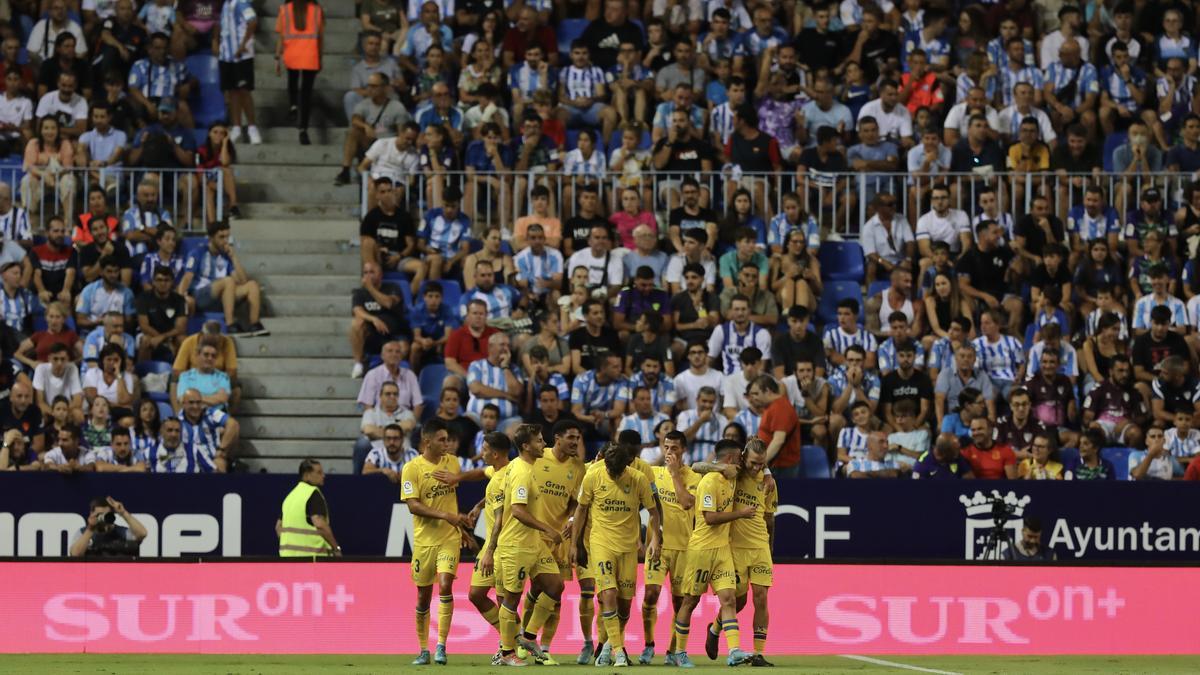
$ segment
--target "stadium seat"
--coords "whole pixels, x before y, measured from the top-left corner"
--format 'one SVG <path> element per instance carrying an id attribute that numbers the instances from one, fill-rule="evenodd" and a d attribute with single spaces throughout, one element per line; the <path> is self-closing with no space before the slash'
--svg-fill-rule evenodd
<path id="1" fill-rule="evenodd" d="M 180 255 L 185 260 L 193 251 L 204 247 L 207 242 L 207 238 L 203 236 L 188 236 L 182 238 L 179 248 Z"/>
<path id="2" fill-rule="evenodd" d="M 441 395 L 442 383 L 448 371 L 445 365 L 440 363 L 430 363 L 423 366 L 418 377 L 423 400 L 428 408 L 432 402 L 435 407 Z"/>
<path id="3" fill-rule="evenodd" d="M 140 362 L 135 365 L 135 373 L 139 379 L 144 377 L 149 374 L 170 374 L 172 370 L 172 364 L 167 362 L 151 360 Z M 145 392 L 146 397 L 156 402 L 161 403 L 169 402 L 169 394 L 167 391 L 161 392 L 154 392 Z"/>
<path id="4" fill-rule="evenodd" d="M 1059 461 L 1066 467 L 1074 466 L 1080 459 L 1079 450 L 1076 448 L 1059 448 Z"/>
<path id="5" fill-rule="evenodd" d="M 395 271 L 383 272 L 383 281 L 394 283 L 398 286 L 401 292 L 401 296 L 406 310 L 411 310 L 414 306 L 414 300 L 411 289 L 411 282 L 403 272 Z"/>
<path id="6" fill-rule="evenodd" d="M 205 313 L 195 314 L 188 318 L 187 331 L 189 335 L 200 332 L 204 323 L 210 320 L 218 321 L 221 326 L 221 333 L 227 333 L 227 326 L 222 312 L 203 312 Z"/>
<path id="7" fill-rule="evenodd" d="M 1113 154 L 1116 149 L 1126 142 L 1128 133 L 1123 131 L 1111 134 L 1106 136 L 1102 152 L 1102 167 L 1104 172 L 1113 172 Z M 1109 194 L 1109 198 L 1113 197 Z"/>
<path id="8" fill-rule="evenodd" d="M 443 305 L 456 309 L 461 301 L 463 290 L 459 282 L 445 278 L 438 280 L 443 289 Z M 423 295 L 427 281 L 422 284 L 420 291 L 422 296 Z"/>
<path id="9" fill-rule="evenodd" d="M 610 149 L 620 148 L 622 144 L 622 130 L 618 129 L 613 132 L 607 147 Z M 647 150 L 652 147 L 652 137 L 649 130 L 643 131 L 641 141 L 639 142 L 638 149 Z"/>
<path id="10" fill-rule="evenodd" d="M 165 419 L 176 416 L 174 411 L 169 402 L 155 401 L 159 411 L 160 418 L 165 420 Z"/>
<path id="11" fill-rule="evenodd" d="M 1101 456 L 1105 459 L 1109 460 L 1113 464 L 1115 471 L 1115 476 L 1117 480 L 1128 480 L 1129 476 L 1128 460 L 1129 456 L 1133 449 L 1126 447 L 1106 447 L 1101 450 Z"/>
<path id="12" fill-rule="evenodd" d="M 196 126 L 206 128 L 227 117 L 224 98 L 220 89 L 220 79 L 217 58 L 211 54 L 202 53 L 188 56 L 185 61 L 189 73 L 197 79 L 199 85 L 193 93 L 189 100 Z"/>
<path id="13" fill-rule="evenodd" d="M 831 473 L 827 454 L 824 448 L 814 445 L 806 445 L 801 447 L 801 457 L 802 469 L 804 477 L 810 479 L 827 479 L 831 478 Z"/>
<path id="14" fill-rule="evenodd" d="M 835 281 L 850 280 L 862 283 L 865 278 L 865 265 L 862 246 L 856 242 L 850 241 L 827 241 L 822 244 L 817 255 L 821 266 L 823 280 L 831 280 Z"/>
<path id="15" fill-rule="evenodd" d="M 863 300 L 859 283 L 854 281 L 831 281 L 826 283 L 820 298 L 816 313 L 818 322 L 822 324 L 830 324 L 836 322 L 837 303 L 846 298 L 854 298 L 860 305 L 860 321 L 864 315 Z"/>
<path id="16" fill-rule="evenodd" d="M 589 23 L 588 19 L 565 19 L 558 24 L 556 29 L 557 37 L 558 51 L 564 55 L 568 55 L 570 51 L 570 44 L 584 33 Z"/>
<path id="17" fill-rule="evenodd" d="M 1024 350 L 1027 352 L 1031 349 L 1034 343 L 1034 336 L 1038 329 L 1036 323 L 1032 323 L 1026 327 L 1023 345 Z"/>
<path id="18" fill-rule="evenodd" d="M 869 285 L 866 297 L 872 297 L 890 288 L 890 279 L 883 280 L 878 280 L 873 282 Z"/>

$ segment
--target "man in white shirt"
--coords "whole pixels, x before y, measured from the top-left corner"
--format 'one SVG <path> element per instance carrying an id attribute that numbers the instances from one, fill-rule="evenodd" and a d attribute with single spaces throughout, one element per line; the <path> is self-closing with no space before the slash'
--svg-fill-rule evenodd
<path id="1" fill-rule="evenodd" d="M 26 46 L 29 57 L 34 64 L 38 64 L 53 57 L 56 40 L 60 33 L 67 32 L 75 37 L 75 52 L 78 57 L 85 58 L 88 54 L 88 46 L 81 26 L 67 16 L 67 0 L 52 0 L 49 6 L 48 15 L 36 23 L 31 30 Z"/>
<path id="2" fill-rule="evenodd" d="M 623 285 L 624 275 L 623 257 L 612 252 L 609 228 L 598 225 L 591 228 L 588 239 L 588 246 L 574 253 L 569 259 L 567 265 L 568 279 L 572 271 L 579 267 L 588 269 L 588 284 L 593 288 L 602 287 L 606 289 L 609 298 L 615 298 Z"/>
<path id="3" fill-rule="evenodd" d="M 368 190 L 368 207 L 375 208 L 374 182 L 379 178 L 384 177 L 391 179 L 403 191 L 413 176 L 418 172 L 420 159 L 416 149 L 416 140 L 419 135 L 419 126 L 410 121 L 402 125 L 395 137 L 377 139 L 371 144 L 358 168 L 360 175 L 369 173 Z"/>
<path id="4" fill-rule="evenodd" d="M 48 116 L 55 116 L 60 124 L 60 134 L 71 139 L 76 139 L 85 132 L 88 119 L 88 105 L 86 99 L 76 93 L 77 84 L 75 75 L 65 71 L 58 76 L 58 89 L 48 92 L 39 100 L 35 114 L 39 119 Z"/>
<path id="5" fill-rule="evenodd" d="M 858 120 L 871 116 L 877 121 L 881 138 L 897 143 L 905 150 L 913 146 L 911 116 L 908 108 L 899 103 L 898 88 L 894 80 L 884 80 L 879 87 L 879 98 L 869 101 L 859 111 Z"/>
<path id="6" fill-rule="evenodd" d="M 1064 5 L 1058 12 L 1060 25 L 1059 29 L 1049 33 L 1043 38 L 1039 46 L 1040 65 L 1041 69 L 1047 69 L 1051 64 L 1059 61 L 1059 51 L 1063 43 L 1068 39 L 1075 39 L 1079 44 L 1084 60 L 1088 60 L 1090 52 L 1088 39 L 1079 33 L 1084 18 L 1076 5 Z"/>
<path id="7" fill-rule="evenodd" d="M 77 424 L 83 421 L 83 392 L 81 380 L 77 366 L 71 362 L 71 348 L 61 343 L 56 343 L 49 348 L 49 362 L 39 363 L 34 372 L 33 385 L 37 404 L 46 420 L 50 417 L 53 403 L 58 396 L 68 399 L 73 419 Z"/>
<path id="8" fill-rule="evenodd" d="M 932 257 L 931 242 L 936 241 L 944 241 L 956 257 L 969 247 L 972 241 L 969 218 L 964 211 L 950 207 L 950 189 L 944 184 L 936 184 L 931 191 L 931 210 L 920 217 L 917 223 L 916 238 L 921 258 L 921 273 L 927 267 Z"/>
<path id="9" fill-rule="evenodd" d="M 764 372 L 763 354 L 759 348 L 752 346 L 742 350 L 738 357 L 741 368 L 729 375 L 725 376 L 720 392 L 723 403 L 722 413 L 730 420 L 734 419 L 740 411 L 748 409 L 750 404 L 745 395 L 748 386 L 756 377 Z"/>
<path id="10" fill-rule="evenodd" d="M 673 381 L 675 386 L 677 405 L 680 410 L 695 409 L 698 392 L 704 387 L 712 387 L 714 391 L 721 392 L 724 378 L 720 371 L 710 367 L 707 345 L 700 340 L 689 344 L 687 349 L 688 369 L 676 375 Z"/>
<path id="11" fill-rule="evenodd" d="M 21 94 L 21 76 L 19 68 L 9 68 L 5 76 L 5 89 L 4 96 L 0 98 L 0 150 L 4 155 L 19 154 L 23 153 L 25 144 L 32 136 L 32 124 L 33 106 L 31 100 Z"/>
<path id="12" fill-rule="evenodd" d="M 986 93 L 982 88 L 972 87 L 968 92 L 966 99 L 952 106 L 948 112 L 943 125 L 943 138 L 946 146 L 952 148 L 960 139 L 966 135 L 971 116 L 976 113 L 984 115 L 987 120 L 990 137 L 994 140 L 998 139 L 1002 128 L 1000 124 L 998 111 L 988 103 Z"/>
<path id="13" fill-rule="evenodd" d="M 1002 137 L 1006 144 L 1014 142 L 1017 138 L 1021 122 L 1028 117 L 1034 117 L 1038 123 L 1040 140 L 1047 144 L 1052 150 L 1055 146 L 1057 136 L 1050 118 L 1046 112 L 1034 106 L 1036 92 L 1032 84 L 1022 82 L 1015 86 L 1013 92 L 1013 104 L 1003 109 L 999 114 L 999 121 Z"/>
<path id="14" fill-rule="evenodd" d="M 672 256 L 663 275 L 663 281 L 667 283 L 672 295 L 677 294 L 683 290 L 683 271 L 685 266 L 690 263 L 700 264 L 703 268 L 705 289 L 714 293 L 717 275 L 717 261 L 706 249 L 707 233 L 699 228 L 690 228 L 683 231 L 682 237 L 683 245 L 683 251 Z"/>

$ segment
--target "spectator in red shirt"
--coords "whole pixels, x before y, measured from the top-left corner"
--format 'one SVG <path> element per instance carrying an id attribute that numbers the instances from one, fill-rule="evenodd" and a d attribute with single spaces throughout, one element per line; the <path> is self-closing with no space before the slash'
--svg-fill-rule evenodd
<path id="1" fill-rule="evenodd" d="M 962 454 L 972 466 L 972 471 L 977 478 L 986 479 L 1015 479 L 1017 475 L 1017 457 L 1012 447 L 994 441 L 992 422 L 986 417 L 981 416 L 972 420 L 971 425 L 972 445 L 963 450 Z"/>
<path id="2" fill-rule="evenodd" d="M 766 455 L 773 473 L 778 478 L 797 478 L 800 473 L 800 460 L 801 438 L 799 419 L 793 405 L 783 393 L 777 381 L 769 375 L 761 375 L 752 382 L 746 396 L 753 407 L 763 411 L 758 433 L 758 437 L 767 445 Z"/>
<path id="3" fill-rule="evenodd" d="M 443 388 L 464 389 L 467 370 L 471 363 L 487 356 L 488 340 L 492 334 L 498 332 L 496 328 L 487 325 L 487 305 L 481 300 L 473 300 L 468 303 L 465 323 L 450 333 L 444 350 L 445 364 L 449 373 L 443 384 Z"/>
<path id="4" fill-rule="evenodd" d="M 914 115 L 919 108 L 927 107 L 936 115 L 940 115 L 944 104 L 944 98 L 937 75 L 928 68 L 928 57 L 923 50 L 914 50 L 908 56 L 909 72 L 902 75 L 899 96 L 901 102 L 905 104 L 909 111 Z"/>
<path id="5" fill-rule="evenodd" d="M 527 48 L 535 44 L 541 46 L 551 67 L 556 67 L 559 55 L 556 38 L 552 29 L 539 23 L 537 11 L 527 5 L 520 9 L 514 28 L 506 31 L 502 45 L 503 68 L 509 71 L 513 66 L 523 62 Z"/>
<path id="6" fill-rule="evenodd" d="M 1184 481 L 1200 481 L 1200 455 L 1196 455 L 1189 463 L 1186 469 L 1184 476 Z"/>

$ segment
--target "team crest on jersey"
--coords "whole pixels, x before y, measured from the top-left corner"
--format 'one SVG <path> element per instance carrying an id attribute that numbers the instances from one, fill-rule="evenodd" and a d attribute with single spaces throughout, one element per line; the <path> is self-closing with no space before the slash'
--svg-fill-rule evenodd
<path id="1" fill-rule="evenodd" d="M 712 495 L 705 495 L 703 500 L 703 504 L 705 507 L 712 508 L 714 505 L 714 500 Z"/>
<path id="2" fill-rule="evenodd" d="M 624 493 L 629 494 L 631 491 L 631 486 L 630 484 L 626 484 L 621 486 Z"/>
<path id="3" fill-rule="evenodd" d="M 573 471 L 568 471 L 566 475 L 568 481 L 573 480 Z"/>

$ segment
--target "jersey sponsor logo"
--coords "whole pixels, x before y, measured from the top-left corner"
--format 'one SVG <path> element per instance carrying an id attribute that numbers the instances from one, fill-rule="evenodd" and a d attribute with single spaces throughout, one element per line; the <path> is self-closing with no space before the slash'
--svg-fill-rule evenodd
<path id="1" fill-rule="evenodd" d="M 516 497 L 519 499 L 527 499 L 527 489 L 523 486 L 517 488 L 516 493 Z"/>
<path id="2" fill-rule="evenodd" d="M 714 500 L 712 495 L 705 495 L 703 501 L 703 505 L 707 508 L 711 508 L 714 504 Z"/>
<path id="3" fill-rule="evenodd" d="M 402 489 L 405 494 L 412 494 L 414 490 L 413 482 L 405 480 L 402 485 Z"/>

